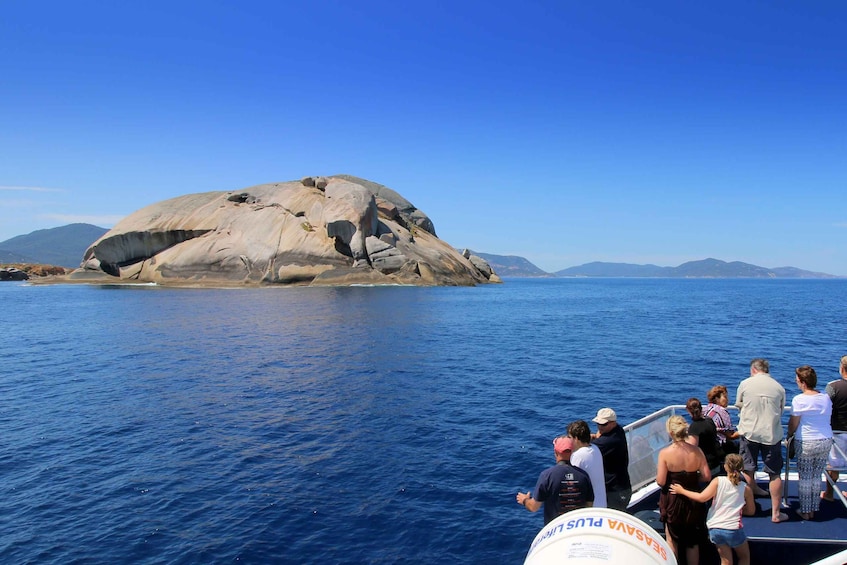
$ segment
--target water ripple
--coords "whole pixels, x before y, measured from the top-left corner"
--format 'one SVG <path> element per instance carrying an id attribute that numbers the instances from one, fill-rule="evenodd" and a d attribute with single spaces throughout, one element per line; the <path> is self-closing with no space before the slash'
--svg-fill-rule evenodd
<path id="1" fill-rule="evenodd" d="M 734 389 L 752 356 L 769 356 L 776 376 L 793 395 L 793 367 L 805 363 L 818 367 L 822 379 L 835 375 L 847 302 L 847 281 L 713 281 L 612 279 L 519 281 L 472 289 L 385 288 L 206 290 L 0 285 L 6 317 L 29 322 L 0 337 L 0 421 L 5 439 L 0 445 L 0 554 L 5 562 L 83 563 L 332 562 L 337 563 L 520 562 L 542 520 L 514 505 L 514 492 L 531 488 L 540 470 L 551 463 L 549 441 L 576 418 L 590 418 L 600 405 L 613 405 L 624 422 L 663 405 L 701 395 L 718 381 Z"/>

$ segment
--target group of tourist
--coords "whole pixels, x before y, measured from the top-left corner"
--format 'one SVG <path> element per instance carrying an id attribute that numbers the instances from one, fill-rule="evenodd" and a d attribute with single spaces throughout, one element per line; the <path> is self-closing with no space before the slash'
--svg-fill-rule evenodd
<path id="1" fill-rule="evenodd" d="M 750 564 L 749 550 L 741 523 L 741 516 L 755 513 L 754 496 L 771 497 L 771 521 L 779 523 L 789 520 L 788 515 L 781 510 L 783 453 L 782 417 L 786 401 L 786 391 L 769 373 L 769 361 L 759 358 L 751 362 L 750 375 L 738 385 L 735 405 L 739 410 L 739 422 L 736 430 L 726 409 L 728 402 L 726 387 L 714 386 L 708 393 L 709 404 L 704 409 L 697 398 L 690 398 L 686 406 L 692 420 L 690 427 L 682 416 L 671 416 L 666 426 L 673 443 L 659 453 L 656 483 L 662 487 L 659 505 L 667 542 L 677 556 L 684 550 L 688 564 L 699 563 L 699 545 L 707 529 L 709 538 L 716 546 L 723 565 L 733 564 L 733 549 L 740 565 Z M 839 368 L 840 378 L 828 384 L 823 394 L 817 390 L 817 375 L 812 367 L 805 365 L 795 369 L 795 382 L 800 392 L 792 400 L 787 432 L 795 441 L 798 472 L 799 507 L 798 514 L 802 520 L 811 520 L 819 509 L 821 499 L 834 500 L 830 483 L 820 492 L 821 477 L 829 463 L 829 475 L 837 481 L 838 469 L 847 467 L 847 463 L 832 443 L 836 442 L 847 453 L 847 434 L 833 434 L 833 430 L 847 432 L 847 356 L 843 356 Z M 754 481 L 759 458 L 769 479 L 768 490 L 762 488 Z M 707 514 L 703 503 L 714 500 Z M 711 478 L 722 470 L 727 475 Z M 699 485 L 709 483 L 702 492 Z"/>
<path id="2" fill-rule="evenodd" d="M 771 497 L 771 520 L 776 524 L 790 519 L 781 509 L 783 453 L 782 419 L 787 391 L 769 374 L 769 362 L 761 357 L 751 361 L 749 377 L 742 380 L 737 389 L 735 404 L 739 411 L 738 427 L 733 426 L 727 407 L 729 403 L 727 388 L 721 385 L 709 389 L 705 408 L 697 398 L 690 398 L 686 406 L 691 418 L 690 424 L 680 415 L 671 416 L 665 425 L 672 443 L 658 453 L 656 482 L 661 488 L 659 508 L 668 544 L 677 556 L 684 551 L 688 565 L 699 563 L 699 544 L 708 537 L 716 545 L 722 565 L 732 565 L 734 549 L 740 565 L 749 565 L 750 555 L 740 516 L 755 513 L 754 496 Z M 599 431 L 592 435 L 586 421 L 578 420 L 568 426 L 567 433 L 552 440 L 556 464 L 542 472 L 533 491 L 516 494 L 517 503 L 534 512 L 543 507 L 545 524 L 567 511 L 588 506 L 607 507 L 626 511 L 632 493 L 628 471 L 629 458 L 625 433 L 612 409 L 602 408 L 594 419 Z M 830 483 L 820 492 L 821 476 L 826 471 L 837 482 L 839 469 L 847 468 L 847 461 L 840 455 L 847 452 L 847 354 L 840 359 L 839 377 L 819 393 L 816 371 L 807 364 L 795 369 L 795 381 L 800 393 L 793 397 L 787 431 L 795 444 L 799 481 L 799 518 L 813 520 L 822 500 L 833 501 L 834 491 Z M 754 479 L 760 458 L 768 478 L 768 490 L 761 488 Z M 713 501 L 707 512 L 705 503 Z"/>
<path id="3" fill-rule="evenodd" d="M 581 419 L 568 424 L 566 435 L 557 436 L 552 442 L 556 464 L 541 473 L 533 491 L 516 494 L 516 502 L 534 513 L 543 507 L 545 525 L 567 511 L 587 507 L 606 507 L 626 511 L 632 492 L 628 469 L 629 457 L 625 432 L 618 423 L 615 411 L 610 408 L 601 408 L 593 420 L 598 431 L 592 434 L 589 424 Z"/>

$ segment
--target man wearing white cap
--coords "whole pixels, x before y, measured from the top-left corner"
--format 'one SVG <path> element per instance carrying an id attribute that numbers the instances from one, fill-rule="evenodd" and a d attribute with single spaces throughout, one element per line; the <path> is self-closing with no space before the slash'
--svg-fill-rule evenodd
<path id="1" fill-rule="evenodd" d="M 610 408 L 601 408 L 593 420 L 598 426 L 598 432 L 592 435 L 592 444 L 598 448 L 602 455 L 608 507 L 626 512 L 632 493 L 630 477 L 628 471 L 629 460 L 628 449 L 625 431 L 618 423 L 615 411 Z"/>
<path id="2" fill-rule="evenodd" d="M 516 502 L 532 512 L 538 511 L 544 505 L 544 521 L 545 525 L 560 515 L 574 509 L 593 506 L 594 493 L 589 476 L 582 470 L 573 466 L 569 463 L 574 444 L 570 437 L 560 436 L 553 440 L 553 444 L 556 461 L 556 465 L 544 470 L 539 477 L 534 491 L 525 493 L 518 492 L 516 496 Z"/>

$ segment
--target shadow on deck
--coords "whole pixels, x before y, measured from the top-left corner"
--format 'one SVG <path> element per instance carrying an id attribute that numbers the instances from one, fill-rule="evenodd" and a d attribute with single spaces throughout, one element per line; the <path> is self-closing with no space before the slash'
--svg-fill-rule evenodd
<path id="1" fill-rule="evenodd" d="M 799 504 L 796 480 L 787 482 L 788 507 L 781 510 L 790 516 L 788 522 L 776 523 L 771 522 L 771 498 L 756 498 L 757 511 L 755 516 L 744 516 L 742 522 L 750 544 L 752 565 L 767 565 L 786 564 L 799 565 L 812 563 L 847 548 L 847 508 L 837 499 L 833 502 L 821 501 L 819 510 L 812 521 L 804 521 L 798 515 Z M 628 510 L 663 534 L 663 524 L 659 521 L 658 506 L 658 490 Z M 700 546 L 700 565 L 719 565 L 720 561 L 714 545 L 707 539 Z M 762 488 L 767 489 L 767 480 L 756 480 Z M 679 561 L 681 565 L 686 563 L 685 556 L 681 555 Z M 825 487 L 822 481 L 821 490 Z"/>

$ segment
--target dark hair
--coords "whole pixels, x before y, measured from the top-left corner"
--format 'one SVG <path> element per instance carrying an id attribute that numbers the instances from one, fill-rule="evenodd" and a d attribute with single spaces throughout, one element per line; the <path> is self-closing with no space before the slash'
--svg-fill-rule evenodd
<path id="1" fill-rule="evenodd" d="M 576 439 L 583 443 L 590 443 L 591 437 L 590 429 L 586 421 L 581 420 L 577 420 L 568 425 L 567 431 L 568 435 L 575 439 Z"/>
<path id="2" fill-rule="evenodd" d="M 700 401 L 696 398 L 692 397 L 687 402 L 686 408 L 693 420 L 698 420 L 702 419 L 702 406 Z"/>
<path id="3" fill-rule="evenodd" d="M 806 365 L 799 367 L 795 370 L 797 378 L 809 389 L 815 389 L 817 382 L 817 378 L 815 370 L 811 366 Z"/>
<path id="4" fill-rule="evenodd" d="M 725 395 L 728 397 L 728 393 L 727 388 L 723 385 L 715 385 L 708 391 L 707 396 L 708 402 L 714 404 L 720 396 Z"/>

